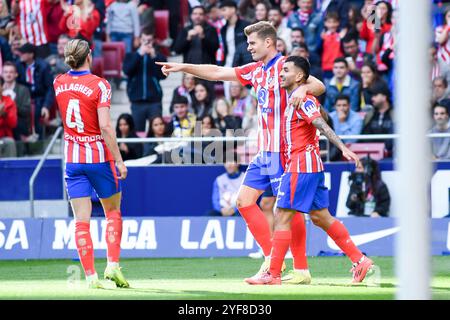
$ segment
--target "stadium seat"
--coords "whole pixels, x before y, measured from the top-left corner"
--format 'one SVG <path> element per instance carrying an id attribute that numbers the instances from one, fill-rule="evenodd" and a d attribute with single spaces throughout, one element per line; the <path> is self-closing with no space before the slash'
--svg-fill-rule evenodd
<path id="1" fill-rule="evenodd" d="M 106 78 L 121 78 L 123 60 L 125 56 L 125 42 L 106 42 L 102 44 L 103 65 L 103 69 L 104 67 L 103 73 Z"/>
<path id="2" fill-rule="evenodd" d="M 92 73 L 98 76 L 103 78 L 104 76 L 104 62 L 103 57 L 95 57 L 93 58 L 92 69 Z"/>
<path id="3" fill-rule="evenodd" d="M 380 160 L 384 158 L 385 154 L 385 145 L 386 144 L 377 142 L 378 143 L 357 143 L 347 144 L 348 148 L 359 156 L 360 158 L 365 157 L 370 154 L 370 157 L 375 160 Z"/>
<path id="4" fill-rule="evenodd" d="M 155 28 L 155 42 L 160 48 L 161 53 L 167 56 L 170 54 L 169 49 L 165 44 L 164 46 L 164 41 L 169 38 L 169 10 L 154 10 Z"/>

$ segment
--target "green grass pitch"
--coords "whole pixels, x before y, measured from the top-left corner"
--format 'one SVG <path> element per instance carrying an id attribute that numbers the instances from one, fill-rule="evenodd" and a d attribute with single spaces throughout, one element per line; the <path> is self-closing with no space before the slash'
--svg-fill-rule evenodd
<path id="1" fill-rule="evenodd" d="M 69 260 L 15 261 L 0 261 L 0 299 L 161 299 L 165 300 L 176 299 L 301 299 L 391 299 L 395 298 L 396 284 L 394 273 L 393 257 L 375 257 L 374 260 L 380 271 L 369 278 L 367 284 L 353 286 L 349 285 L 351 278 L 349 261 L 344 257 L 310 257 L 309 260 L 313 281 L 311 285 L 305 286 L 284 285 L 280 286 L 249 286 L 243 282 L 243 278 L 254 274 L 262 261 L 248 258 L 174 259 L 123 259 L 121 263 L 124 273 L 133 288 L 127 289 L 116 289 L 114 283 L 104 280 L 105 290 L 87 290 L 84 281 L 74 281 L 80 266 L 78 262 Z M 433 299 L 450 299 L 450 256 L 433 257 L 432 264 L 433 279 L 431 284 Z M 97 259 L 96 263 L 97 273 L 102 274 L 106 263 L 104 259 Z M 287 266 L 291 266 L 291 260 L 287 260 Z"/>

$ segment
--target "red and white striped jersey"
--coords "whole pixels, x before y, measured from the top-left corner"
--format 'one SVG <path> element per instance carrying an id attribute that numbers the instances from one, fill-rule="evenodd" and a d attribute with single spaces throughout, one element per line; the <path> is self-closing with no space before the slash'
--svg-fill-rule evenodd
<path id="1" fill-rule="evenodd" d="M 234 68 L 237 77 L 243 85 L 252 85 L 257 95 L 258 105 L 257 109 L 258 115 L 258 145 L 260 151 L 280 152 L 282 148 L 280 147 L 281 141 L 281 127 L 282 119 L 287 103 L 287 97 L 286 90 L 281 88 L 279 76 L 286 58 L 279 54 L 271 60 L 265 65 L 261 61 L 252 63 L 239 67 Z"/>
<path id="2" fill-rule="evenodd" d="M 65 152 L 65 159 L 67 163 L 100 163 L 109 161 L 113 161 L 113 157 L 105 142 L 100 130 L 97 109 L 103 107 L 110 107 L 111 90 L 110 85 L 106 80 L 97 76 L 93 75 L 88 71 L 76 72 L 72 70 L 64 74 L 58 75 L 54 81 L 54 87 L 57 103 L 64 126 Z"/>
<path id="3" fill-rule="evenodd" d="M 285 150 L 284 154 L 286 162 L 286 172 L 307 173 L 315 173 L 325 171 L 320 156 L 319 140 L 320 132 L 312 123 L 313 120 L 321 116 L 320 111 L 320 104 L 314 96 L 308 95 L 305 98 L 301 108 L 297 109 L 293 105 L 289 104 L 285 111 L 284 117 L 283 136 L 285 143 Z"/>
<path id="4" fill-rule="evenodd" d="M 19 12 L 16 23 L 19 27 L 22 37 L 28 42 L 36 46 L 44 45 L 44 44 L 48 43 L 47 30 L 47 26 L 46 22 L 48 1 L 46 0 L 19 0 Z"/>

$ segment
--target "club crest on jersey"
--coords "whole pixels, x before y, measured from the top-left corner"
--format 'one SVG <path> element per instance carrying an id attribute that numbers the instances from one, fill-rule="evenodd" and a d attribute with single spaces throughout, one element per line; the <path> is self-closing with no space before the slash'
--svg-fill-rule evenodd
<path id="1" fill-rule="evenodd" d="M 310 145 L 307 145 L 305 150 L 307 151 L 305 152 L 312 152 L 314 149 L 315 148 L 314 145 L 309 144 Z"/>
<path id="2" fill-rule="evenodd" d="M 260 105 L 264 105 L 267 99 L 268 93 L 268 92 L 265 88 L 261 88 L 258 92 L 258 102 Z"/>

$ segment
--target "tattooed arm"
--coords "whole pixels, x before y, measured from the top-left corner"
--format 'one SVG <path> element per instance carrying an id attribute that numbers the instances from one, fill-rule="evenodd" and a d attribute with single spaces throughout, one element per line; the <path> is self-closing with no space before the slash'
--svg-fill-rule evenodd
<path id="1" fill-rule="evenodd" d="M 356 166 L 359 166 L 359 157 L 345 146 L 345 145 L 342 141 L 330 127 L 321 116 L 312 121 L 312 123 L 323 135 L 327 137 L 330 142 L 332 143 L 342 151 L 343 155 L 346 159 L 350 160 L 354 159 Z"/>

